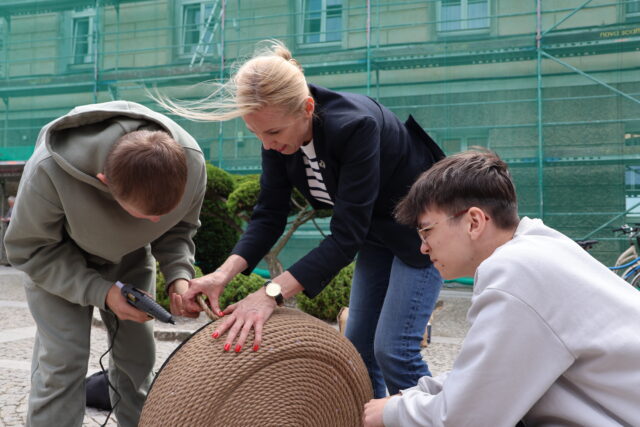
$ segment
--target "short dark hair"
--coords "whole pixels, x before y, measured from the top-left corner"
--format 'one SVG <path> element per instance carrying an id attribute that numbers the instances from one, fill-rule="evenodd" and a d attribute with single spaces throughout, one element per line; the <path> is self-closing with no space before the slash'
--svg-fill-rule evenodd
<path id="1" fill-rule="evenodd" d="M 486 210 L 499 228 L 506 229 L 517 226 L 519 220 L 517 212 L 517 201 L 515 189 L 507 164 L 495 153 L 488 150 L 470 150 L 443 159 L 421 175 L 412 186 L 408 193 L 398 204 L 395 209 L 395 218 L 400 223 L 413 226 L 417 225 L 420 217 L 426 210 L 436 208 L 450 215 L 475 206 Z"/>
<path id="2" fill-rule="evenodd" d="M 104 169 L 104 173 L 108 180 L 110 190 L 117 199 L 130 203 L 143 210 L 145 215 L 163 215 L 174 209 L 180 201 L 184 193 L 188 174 L 186 158 L 184 148 L 180 145 L 166 132 L 158 131 L 139 130 L 125 134 L 116 141 L 108 154 Z"/>

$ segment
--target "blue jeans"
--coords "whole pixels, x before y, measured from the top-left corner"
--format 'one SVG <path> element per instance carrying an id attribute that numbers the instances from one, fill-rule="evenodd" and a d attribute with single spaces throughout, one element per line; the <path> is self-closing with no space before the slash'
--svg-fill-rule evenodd
<path id="1" fill-rule="evenodd" d="M 386 394 L 385 386 L 391 396 L 400 390 L 415 386 L 420 378 L 431 374 L 420 353 L 421 348 L 420 344 L 429 318 L 437 300 L 443 281 L 437 270 L 431 265 L 425 268 L 414 268 L 402 262 L 389 249 L 372 244 L 365 244 L 360 250 L 357 258 L 351 291 L 348 321 L 345 334 L 358 350 L 366 365 L 372 382 L 375 398 L 383 398 Z"/>

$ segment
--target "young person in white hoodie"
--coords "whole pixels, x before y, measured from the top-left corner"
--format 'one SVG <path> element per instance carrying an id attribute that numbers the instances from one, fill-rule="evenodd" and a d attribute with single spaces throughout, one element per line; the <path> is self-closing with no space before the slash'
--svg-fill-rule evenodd
<path id="1" fill-rule="evenodd" d="M 416 225 L 422 241 L 421 252 L 428 254 L 444 279 L 473 275 L 475 279 L 472 302 L 468 315 L 471 326 L 451 372 L 435 378 L 422 377 L 416 386 L 384 399 L 375 399 L 366 404 L 363 419 L 364 426 L 513 426 L 520 422 L 525 425 L 630 426 L 640 423 L 640 293 L 593 258 L 569 238 L 545 225 L 540 219 L 518 218 L 515 189 L 506 165 L 495 153 L 470 151 L 441 160 L 418 179 L 396 209 L 396 218 L 402 223 Z"/>

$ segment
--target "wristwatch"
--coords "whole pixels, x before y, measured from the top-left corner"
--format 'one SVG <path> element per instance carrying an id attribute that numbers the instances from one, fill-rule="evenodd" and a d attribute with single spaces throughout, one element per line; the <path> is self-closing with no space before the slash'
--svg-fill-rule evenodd
<path id="1" fill-rule="evenodd" d="M 270 280 L 267 280 L 264 285 L 266 294 L 271 297 L 275 300 L 278 306 L 282 306 L 284 304 L 284 300 L 283 296 L 281 292 L 281 285 Z"/>

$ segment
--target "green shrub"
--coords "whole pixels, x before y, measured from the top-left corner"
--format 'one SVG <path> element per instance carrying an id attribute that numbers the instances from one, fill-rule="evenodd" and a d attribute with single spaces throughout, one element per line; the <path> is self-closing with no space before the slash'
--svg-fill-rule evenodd
<path id="1" fill-rule="evenodd" d="M 238 188 L 236 187 L 246 181 L 258 181 L 259 183 L 260 178 L 260 174 L 231 174 L 235 184 L 234 188 Z"/>
<path id="2" fill-rule="evenodd" d="M 170 310 L 170 303 L 169 298 L 165 291 L 165 278 L 159 269 L 159 265 L 156 261 L 156 301 L 168 311 Z M 203 276 L 202 270 L 198 266 L 194 266 L 195 270 L 195 278 Z"/>
<path id="3" fill-rule="evenodd" d="M 249 213 L 252 212 L 257 200 L 260 188 L 259 176 L 253 175 L 245 178 L 239 182 L 233 192 L 228 197 L 227 205 L 230 212 L 235 215 L 245 212 Z"/>
<path id="4" fill-rule="evenodd" d="M 226 287 L 220 298 L 220 308 L 223 309 L 232 304 L 239 301 L 262 287 L 266 280 L 257 274 L 252 273 L 248 276 L 239 273 Z"/>
<path id="5" fill-rule="evenodd" d="M 213 271 L 222 264 L 239 238 L 241 220 L 235 215 L 231 214 L 224 200 L 233 192 L 236 185 L 233 175 L 207 162 L 207 188 L 200 216 L 201 226 L 193 239 L 196 246 L 196 263 L 205 274 Z"/>
<path id="6" fill-rule="evenodd" d="M 232 226 L 230 223 L 240 224 L 240 219 L 230 214 L 224 202 L 218 199 L 212 199 L 208 198 L 204 200 L 200 216 L 201 226 L 193 239 L 196 246 L 196 253 L 195 255 L 196 263 L 202 270 L 205 274 L 213 271 L 225 261 L 238 239 L 240 234 L 237 228 Z"/>
<path id="7" fill-rule="evenodd" d="M 336 275 L 322 292 L 312 299 L 301 293 L 295 296 L 298 308 L 307 313 L 322 320 L 335 321 L 341 307 L 349 306 L 349 299 L 351 286 L 354 270 L 354 264 L 351 264 L 344 268 Z"/>
<path id="8" fill-rule="evenodd" d="M 209 163 L 206 164 L 207 178 L 207 189 L 212 191 L 214 193 L 223 198 L 227 198 L 235 188 L 235 179 L 231 174 Z"/>

